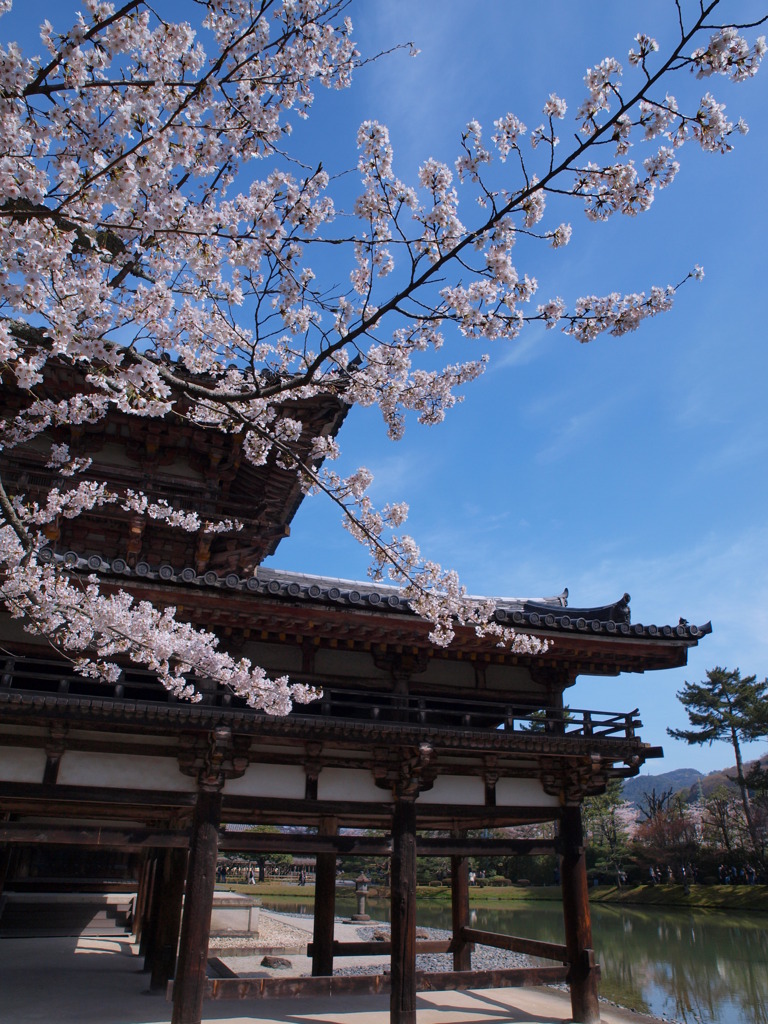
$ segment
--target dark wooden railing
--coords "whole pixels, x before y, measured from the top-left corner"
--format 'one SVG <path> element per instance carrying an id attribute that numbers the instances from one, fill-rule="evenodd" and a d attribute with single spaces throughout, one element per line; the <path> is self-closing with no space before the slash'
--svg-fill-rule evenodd
<path id="1" fill-rule="evenodd" d="M 489 932 L 465 927 L 460 930 L 463 942 L 480 944 L 558 962 L 562 966 L 532 966 L 506 969 L 429 972 L 416 971 L 417 991 L 441 991 L 546 985 L 565 982 L 570 978 L 570 965 L 566 945 Z M 281 979 L 247 979 L 232 976 L 232 972 L 227 972 L 227 976 L 213 978 L 207 983 L 206 998 L 219 1000 L 226 999 L 269 998 L 290 996 L 383 994 L 389 991 L 389 975 L 381 974 L 354 977 L 329 975 L 321 977 Z M 391 953 L 391 943 L 387 941 L 369 942 L 333 942 L 333 958 L 380 954 L 385 957 Z M 454 948 L 451 940 L 416 941 L 415 953 L 448 953 Z M 599 974 L 592 950 L 584 950 L 583 954 L 594 971 Z M 312 956 L 313 944 L 309 943 L 307 953 Z"/>
<path id="2" fill-rule="evenodd" d="M 305 705 L 297 705 L 292 714 L 295 718 L 378 722 L 388 725 L 442 727 L 456 731 L 475 730 L 554 735 L 572 738 L 614 737 L 633 739 L 641 725 L 636 708 L 628 714 L 571 708 L 563 709 L 542 707 L 529 704 L 433 697 L 401 696 L 388 693 L 326 687 L 319 701 Z M 0 689 L 11 689 L 27 693 L 84 696 L 141 703 L 178 703 L 177 699 L 166 691 L 152 673 L 126 667 L 117 683 L 79 676 L 68 664 L 51 660 L 9 657 L 0 662 Z M 244 707 L 244 703 L 208 681 L 198 682 L 203 706 Z"/>

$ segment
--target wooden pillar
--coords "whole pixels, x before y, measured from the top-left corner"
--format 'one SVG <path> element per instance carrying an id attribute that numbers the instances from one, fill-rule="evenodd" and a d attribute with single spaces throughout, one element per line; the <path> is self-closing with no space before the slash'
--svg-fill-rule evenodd
<path id="1" fill-rule="evenodd" d="M 336 853 L 318 853 L 316 862 L 312 972 L 312 976 L 329 976 L 333 974 L 333 949 L 335 910 Z M 337 822 L 335 818 L 322 818 L 320 824 L 319 835 L 335 835 L 337 831 Z"/>
<path id="2" fill-rule="evenodd" d="M 172 1024 L 201 1024 L 203 999 L 205 990 L 208 946 L 218 851 L 218 828 L 220 823 L 222 795 L 219 789 L 200 789 L 197 796 L 191 830 L 186 890 L 178 961 L 174 986 Z"/>
<path id="3" fill-rule="evenodd" d="M 561 877 L 566 944 L 570 966 L 568 980 L 570 987 L 573 1021 L 579 1024 L 599 1024 L 600 1017 L 596 973 L 594 966 L 588 884 L 581 812 L 580 806 L 570 806 L 562 809 L 559 829 L 562 859 Z"/>
<path id="4" fill-rule="evenodd" d="M 159 909 L 154 937 L 152 944 L 153 952 L 150 967 L 151 971 L 150 990 L 164 989 L 170 979 L 174 977 L 179 936 L 186 870 L 187 850 L 177 848 L 167 848 L 164 854 L 161 872 Z"/>
<path id="5" fill-rule="evenodd" d="M 147 877 L 149 867 L 149 858 L 147 850 L 142 850 L 138 868 L 137 889 L 133 912 L 133 932 L 136 943 L 140 942 L 143 924 L 142 919 L 146 891 Z"/>
<path id="6" fill-rule="evenodd" d="M 391 969 L 390 1024 L 416 1024 L 416 974 L 415 953 L 416 931 L 416 812 L 414 799 L 401 798 L 396 800 L 394 807 L 392 835 L 391 882 Z"/>
<path id="7" fill-rule="evenodd" d="M 144 956 L 143 970 L 151 972 L 156 950 L 164 887 L 163 868 L 165 851 L 158 850 L 153 852 L 153 866 L 151 891 L 146 909 L 145 922 L 142 931 L 142 936 L 140 950 Z"/>
<path id="8" fill-rule="evenodd" d="M 11 844 L 4 844 L 0 846 L 0 896 L 2 896 L 9 871 L 12 853 L 12 848 Z"/>
<path id="9" fill-rule="evenodd" d="M 148 857 L 143 892 L 141 910 L 138 927 L 137 941 L 139 945 L 139 955 L 147 956 L 150 933 L 150 921 L 155 893 L 158 859 L 157 850 L 151 850 Z"/>
<path id="10" fill-rule="evenodd" d="M 471 946 L 462 939 L 462 930 L 469 925 L 469 859 L 465 856 L 451 856 L 452 939 L 453 965 L 454 971 L 471 971 Z M 466 832 L 456 832 L 453 837 L 466 839 Z"/>

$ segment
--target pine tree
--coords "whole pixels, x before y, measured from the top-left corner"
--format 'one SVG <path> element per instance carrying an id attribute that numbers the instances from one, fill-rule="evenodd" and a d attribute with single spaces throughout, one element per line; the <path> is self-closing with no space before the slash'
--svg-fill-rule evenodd
<path id="1" fill-rule="evenodd" d="M 749 789 L 745 775 L 740 744 L 768 735 L 768 679 L 757 682 L 755 674 L 742 678 L 739 669 L 732 670 L 716 667 L 706 672 L 707 682 L 697 683 L 686 682 L 684 687 L 677 695 L 687 712 L 691 729 L 666 729 L 673 738 L 685 740 L 689 744 L 702 744 L 720 740 L 730 742 L 734 751 L 736 763 L 736 778 L 740 791 L 747 825 L 755 854 L 763 857 L 750 801 Z"/>

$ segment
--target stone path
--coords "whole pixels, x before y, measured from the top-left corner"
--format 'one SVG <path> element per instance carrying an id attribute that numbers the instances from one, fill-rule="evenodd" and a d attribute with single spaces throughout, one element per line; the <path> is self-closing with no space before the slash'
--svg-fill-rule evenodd
<path id="1" fill-rule="evenodd" d="M 162 993 L 149 993 L 148 979 L 134 945 L 125 940 L 82 936 L 72 937 L 0 939 L 0 1024 L 160 1024 L 171 1024 L 171 1007 Z M 463 992 L 423 993 L 418 996 L 418 1024 L 565 1024 L 571 1017 L 568 994 L 549 989 L 506 989 Z M 209 1024 L 389 1024 L 388 996 L 339 998 L 257 1000 L 224 1002 L 206 1001 L 202 1019 Z M 271 938 L 301 939 L 304 950 L 312 932 L 312 919 L 267 914 Z M 601 1008 L 603 1024 L 638 1024 L 651 1019 L 606 1005 Z M 290 954 L 292 973 L 310 973 L 309 959 L 303 954 Z M 356 938 L 358 926 L 336 923 L 336 937 L 343 941 Z M 237 973 L 242 973 L 243 959 L 235 957 L 226 960 Z M 385 966 L 387 957 L 356 958 Z"/>

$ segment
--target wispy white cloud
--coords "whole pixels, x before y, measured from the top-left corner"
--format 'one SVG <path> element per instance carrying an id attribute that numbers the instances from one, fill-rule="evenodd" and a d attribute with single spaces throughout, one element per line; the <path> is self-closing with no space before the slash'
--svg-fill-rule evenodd
<path id="1" fill-rule="evenodd" d="M 543 342 L 544 328 L 532 327 L 524 331 L 518 338 L 511 342 L 505 343 L 503 348 L 490 352 L 491 358 L 486 374 L 491 374 L 528 364 L 552 354 Z"/>
<path id="2" fill-rule="evenodd" d="M 593 404 L 577 414 L 571 415 L 561 424 L 557 425 L 556 431 L 547 445 L 537 450 L 535 458 L 538 463 L 551 463 L 565 458 L 577 447 L 589 443 L 599 435 L 605 424 L 615 420 L 618 411 L 622 403 L 618 395 L 613 395 L 599 403 Z"/>

